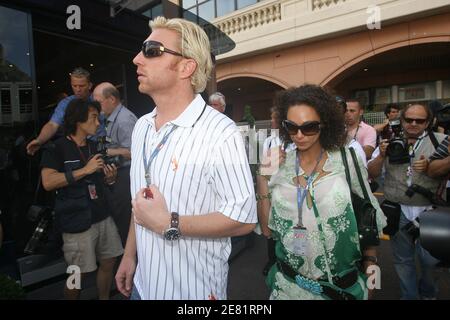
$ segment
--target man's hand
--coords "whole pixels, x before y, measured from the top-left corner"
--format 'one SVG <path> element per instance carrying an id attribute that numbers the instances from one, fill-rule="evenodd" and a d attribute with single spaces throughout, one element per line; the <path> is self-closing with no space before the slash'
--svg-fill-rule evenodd
<path id="1" fill-rule="evenodd" d="M 27 146 L 26 147 L 27 152 L 29 155 L 33 155 L 40 149 L 41 145 L 42 145 L 40 140 L 36 138 L 29 142 Z"/>
<path id="2" fill-rule="evenodd" d="M 389 143 L 387 139 L 382 139 L 384 140 L 381 140 L 379 147 L 380 152 L 380 156 L 384 158 L 386 157 L 386 152 L 387 148 L 389 145 Z"/>
<path id="3" fill-rule="evenodd" d="M 117 173 L 117 169 L 115 165 L 113 164 L 109 165 L 105 164 L 103 168 L 103 171 L 105 175 L 105 181 L 109 184 L 113 183 L 116 181 Z"/>
<path id="4" fill-rule="evenodd" d="M 428 167 L 428 161 L 425 157 L 424 155 L 421 155 L 419 160 L 415 161 L 412 166 L 413 170 L 417 172 L 426 172 Z"/>
<path id="5" fill-rule="evenodd" d="M 132 200 L 132 204 L 135 222 L 140 225 L 156 233 L 161 234 L 169 227 L 171 218 L 164 197 L 155 185 L 151 185 L 150 188 L 153 194 L 153 198 L 146 199 L 144 193 L 145 188 L 142 188 L 136 195 L 135 199 Z"/>
<path id="6" fill-rule="evenodd" d="M 85 171 L 87 175 L 89 175 L 95 173 L 95 172 L 103 169 L 104 165 L 104 161 L 101 157 L 101 154 L 96 154 L 90 159 L 84 168 Z"/>
<path id="7" fill-rule="evenodd" d="M 133 283 L 133 279 L 136 268 L 136 258 L 130 257 L 124 255 L 122 259 L 118 269 L 115 277 L 117 289 L 126 297 L 130 297 L 132 291 Z"/>

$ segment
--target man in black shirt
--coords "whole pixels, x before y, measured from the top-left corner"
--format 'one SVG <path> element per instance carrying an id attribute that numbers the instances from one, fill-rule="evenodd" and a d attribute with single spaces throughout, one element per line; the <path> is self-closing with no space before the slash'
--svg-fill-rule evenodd
<path id="1" fill-rule="evenodd" d="M 56 190 L 55 208 L 56 218 L 56 223 L 62 232 L 64 243 L 63 250 L 66 262 L 70 266 L 77 266 L 82 280 L 83 274 L 97 270 L 97 260 L 99 264 L 97 279 L 99 299 L 108 299 L 113 275 L 113 268 L 117 257 L 122 254 L 123 250 L 117 228 L 109 214 L 110 210 L 107 203 L 104 199 L 104 184 L 111 185 L 115 182 L 117 171 L 114 165 L 105 165 L 101 155 L 96 153 L 96 143 L 87 140 L 87 135 L 94 135 L 99 125 L 98 118 L 101 106 L 96 102 L 92 102 L 75 99 L 69 103 L 64 118 L 66 136 L 57 140 L 45 150 L 42 160 L 42 184 L 47 191 Z M 67 299 L 78 299 L 81 287 L 74 287 L 67 282 L 64 292 Z"/>

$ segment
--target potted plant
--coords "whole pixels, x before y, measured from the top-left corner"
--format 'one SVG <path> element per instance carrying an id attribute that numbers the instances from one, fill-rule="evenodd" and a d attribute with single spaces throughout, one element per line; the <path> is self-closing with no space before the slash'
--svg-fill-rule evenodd
<path id="1" fill-rule="evenodd" d="M 0 300 L 24 300 L 25 298 L 25 292 L 21 286 L 13 279 L 9 277 L 4 274 L 0 274 Z"/>
<path id="2" fill-rule="evenodd" d="M 247 122 L 249 124 L 250 128 L 254 128 L 255 124 L 255 120 L 256 121 L 253 115 L 252 116 L 251 106 L 247 105 L 245 106 L 244 107 L 244 115 L 243 120 Z"/>

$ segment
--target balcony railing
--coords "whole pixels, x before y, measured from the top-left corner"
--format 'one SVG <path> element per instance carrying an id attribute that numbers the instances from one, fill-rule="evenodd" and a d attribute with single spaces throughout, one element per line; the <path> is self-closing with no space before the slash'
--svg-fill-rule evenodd
<path id="1" fill-rule="evenodd" d="M 312 4 L 311 8 L 313 9 L 311 10 L 318 10 L 326 8 L 345 2 L 347 0 L 310 0 Z"/>
<path id="2" fill-rule="evenodd" d="M 219 21 L 216 25 L 221 31 L 229 35 L 254 28 L 262 25 L 271 23 L 281 19 L 281 6 L 280 2 L 276 2 L 266 6 L 257 8 L 254 10 L 247 11 L 229 18 L 222 21 Z"/>

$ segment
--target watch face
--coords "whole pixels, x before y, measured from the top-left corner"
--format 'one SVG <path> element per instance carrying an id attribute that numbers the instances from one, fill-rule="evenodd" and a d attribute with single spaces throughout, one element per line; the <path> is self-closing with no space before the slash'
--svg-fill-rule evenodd
<path id="1" fill-rule="evenodd" d="M 175 228 L 168 228 L 170 229 L 166 230 L 164 236 L 166 240 L 178 240 L 180 238 L 180 234 L 179 229 Z"/>

